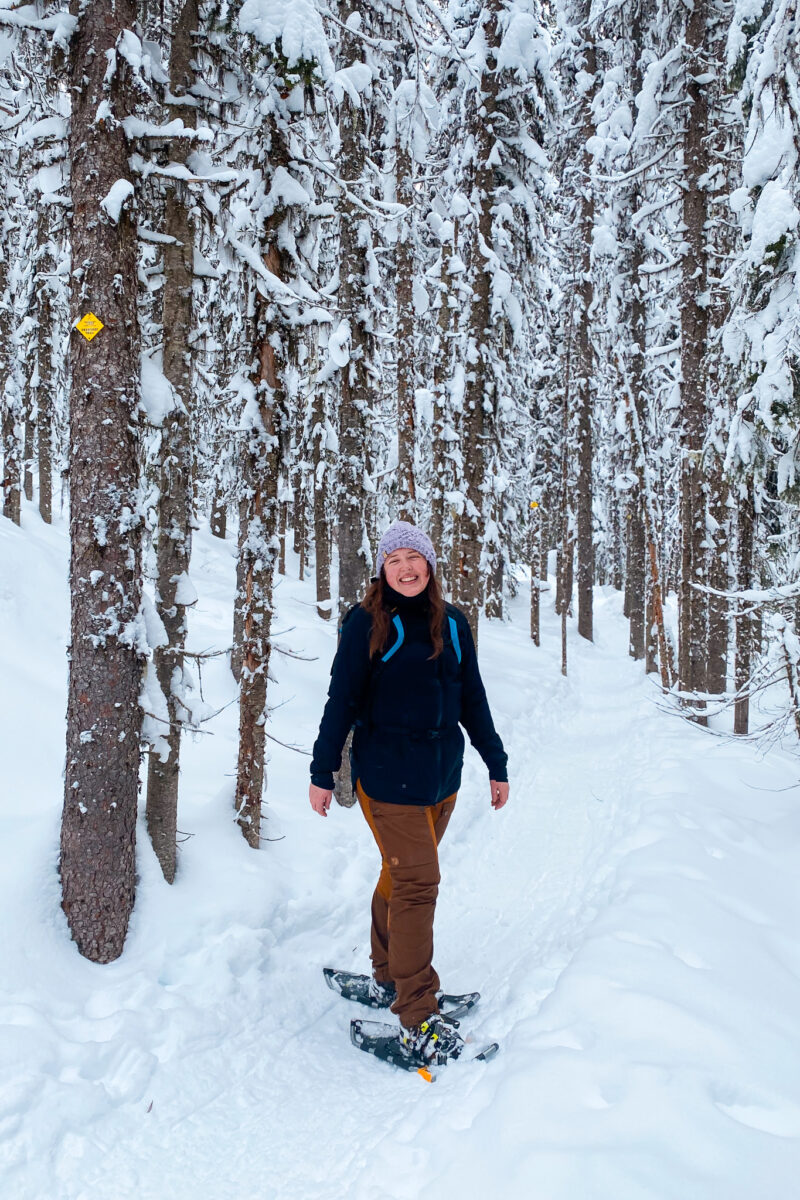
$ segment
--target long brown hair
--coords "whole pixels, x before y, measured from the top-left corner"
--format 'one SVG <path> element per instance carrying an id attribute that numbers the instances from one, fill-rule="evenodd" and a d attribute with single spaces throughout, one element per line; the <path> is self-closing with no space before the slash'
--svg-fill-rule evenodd
<path id="1" fill-rule="evenodd" d="M 384 649 L 388 640 L 391 623 L 390 601 L 386 594 L 387 582 L 382 568 L 379 575 L 369 586 L 360 605 L 372 616 L 372 626 L 369 649 L 370 657 L 374 657 Z M 435 659 L 443 652 L 443 638 L 442 634 L 445 612 L 445 604 L 440 585 L 432 568 L 426 587 L 426 597 L 428 602 L 430 635 L 433 647 L 431 658 Z"/>

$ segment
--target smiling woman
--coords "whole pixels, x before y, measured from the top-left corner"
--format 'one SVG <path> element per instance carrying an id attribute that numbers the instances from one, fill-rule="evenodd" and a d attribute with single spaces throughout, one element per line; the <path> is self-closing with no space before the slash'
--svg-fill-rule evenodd
<path id="1" fill-rule="evenodd" d="M 378 549 L 378 573 L 363 599 L 344 619 L 327 700 L 311 763 L 310 801 L 314 811 L 326 817 L 331 803 L 334 772 L 339 769 L 346 736 L 354 726 L 351 766 L 354 790 L 382 856 L 381 872 L 372 902 L 372 977 L 362 999 L 373 1007 L 390 1007 L 400 1018 L 404 1043 L 421 1060 L 444 1054 L 457 1056 L 463 1044 L 456 1028 L 439 1013 L 440 982 L 432 964 L 434 915 L 439 883 L 438 847 L 454 810 L 463 762 L 463 726 L 489 769 L 492 806 L 498 811 L 508 801 L 507 756 L 495 730 L 478 667 L 474 643 L 466 615 L 443 599 L 436 574 L 437 558 L 427 533 L 401 520 L 385 532 Z"/>

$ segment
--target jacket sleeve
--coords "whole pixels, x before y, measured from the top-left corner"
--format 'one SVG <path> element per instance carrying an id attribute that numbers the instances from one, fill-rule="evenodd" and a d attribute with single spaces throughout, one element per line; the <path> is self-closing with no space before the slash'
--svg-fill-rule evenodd
<path id="1" fill-rule="evenodd" d="M 342 750 L 348 734 L 365 704 L 370 671 L 369 646 L 371 619 L 363 609 L 357 607 L 343 625 L 331 672 L 331 681 L 318 735 L 313 748 L 310 770 L 312 784 L 325 789 L 332 789 L 334 785 L 333 775 L 341 766 Z"/>
<path id="2" fill-rule="evenodd" d="M 463 614 L 459 612 L 458 628 L 462 651 L 462 696 L 460 721 L 467 733 L 471 742 L 483 760 L 492 779 L 499 782 L 507 782 L 507 756 L 500 738 L 495 729 L 479 668 L 475 646 L 470 626 Z"/>

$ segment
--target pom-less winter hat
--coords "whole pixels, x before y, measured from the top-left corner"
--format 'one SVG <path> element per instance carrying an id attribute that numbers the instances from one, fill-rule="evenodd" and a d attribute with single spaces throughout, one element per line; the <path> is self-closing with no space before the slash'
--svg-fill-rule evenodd
<path id="1" fill-rule="evenodd" d="M 426 533 L 412 524 L 404 521 L 396 521 L 384 533 L 379 544 L 377 558 L 377 569 L 379 573 L 382 568 L 385 560 L 391 553 L 402 548 L 409 548 L 417 551 L 425 557 L 431 568 L 435 573 L 437 562 L 436 555 L 432 542 Z"/>

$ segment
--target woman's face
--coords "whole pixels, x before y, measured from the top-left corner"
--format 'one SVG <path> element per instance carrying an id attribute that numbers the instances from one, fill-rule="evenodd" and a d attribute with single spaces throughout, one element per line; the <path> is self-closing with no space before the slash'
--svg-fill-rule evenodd
<path id="1" fill-rule="evenodd" d="M 400 548 L 389 555 L 384 561 L 383 568 L 387 581 L 393 589 L 404 596 L 411 597 L 418 595 L 426 588 L 430 575 L 430 567 L 424 556 L 417 551 L 410 548 Z"/>

